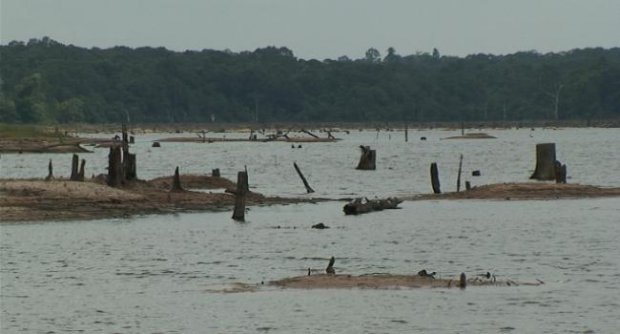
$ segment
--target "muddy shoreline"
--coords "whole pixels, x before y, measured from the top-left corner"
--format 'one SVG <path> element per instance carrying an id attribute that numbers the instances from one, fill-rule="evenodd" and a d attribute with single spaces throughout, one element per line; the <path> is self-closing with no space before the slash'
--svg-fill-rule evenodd
<path id="1" fill-rule="evenodd" d="M 113 188 L 106 185 L 101 177 L 88 180 L 84 182 L 75 182 L 64 179 L 56 179 L 48 181 L 40 179 L 26 179 L 0 180 L 0 223 L 49 221 L 60 220 L 83 220 L 128 217 L 138 215 L 209 211 L 231 211 L 235 199 L 231 191 L 237 185 L 232 181 L 224 178 L 201 175 L 183 175 L 180 180 L 186 190 L 182 191 L 170 191 L 172 183 L 172 176 L 162 177 L 147 181 L 134 181 L 120 188 Z M 417 195 L 401 198 L 408 201 L 431 200 L 546 200 L 606 197 L 620 197 L 620 188 L 607 188 L 574 184 L 555 184 L 540 182 L 542 183 L 516 183 L 496 184 L 481 186 L 457 193 L 433 194 Z M 301 203 L 315 203 L 323 201 L 345 201 L 350 199 L 298 198 L 270 197 L 250 191 L 247 198 L 247 205 L 279 205 Z"/>
<path id="2" fill-rule="evenodd" d="M 120 188 L 113 188 L 104 184 L 100 177 L 83 182 L 77 182 L 61 179 L 47 181 L 40 179 L 32 179 L 0 180 L 0 223 L 32 222 L 62 220 L 82 220 L 129 217 L 139 215 L 207 211 L 229 211 L 234 204 L 234 195 L 227 190 L 234 189 L 236 184 L 228 179 L 217 177 L 193 175 L 183 175 L 181 181 L 186 190 L 180 191 L 169 191 L 173 176 L 157 178 L 149 181 L 134 181 Z M 326 200 L 318 198 L 295 198 L 269 197 L 251 191 L 246 198 L 247 205 L 263 205 L 305 203 L 314 203 Z"/>

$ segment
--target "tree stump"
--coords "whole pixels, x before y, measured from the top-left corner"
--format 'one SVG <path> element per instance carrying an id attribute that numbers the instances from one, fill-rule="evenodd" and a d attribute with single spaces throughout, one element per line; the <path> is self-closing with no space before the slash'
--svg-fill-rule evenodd
<path id="1" fill-rule="evenodd" d="M 439 194 L 441 193 L 440 188 L 440 183 L 438 174 L 438 170 L 437 163 L 431 163 L 430 169 L 432 189 L 435 194 Z"/>
<path id="2" fill-rule="evenodd" d="M 536 167 L 534 172 L 529 179 L 544 180 L 555 180 L 555 162 L 556 160 L 555 143 L 545 143 L 541 144 L 536 144 Z"/>
<path id="3" fill-rule="evenodd" d="M 83 182 L 84 182 L 85 168 L 85 163 L 86 163 L 85 159 L 82 159 L 81 162 L 80 169 L 78 173 L 78 181 Z"/>
<path id="4" fill-rule="evenodd" d="M 48 165 L 48 176 L 44 179 L 47 181 L 52 180 L 54 178 L 53 175 L 53 168 L 52 159 L 50 159 Z"/>
<path id="5" fill-rule="evenodd" d="M 554 168 L 555 176 L 555 180 L 557 184 L 563 183 L 564 185 L 566 182 L 566 165 L 563 164 L 559 161 L 555 161 Z"/>
<path id="6" fill-rule="evenodd" d="M 212 169 L 212 173 L 211 176 L 214 177 L 220 177 L 220 172 L 219 168 L 215 168 L 217 169 Z"/>
<path id="7" fill-rule="evenodd" d="M 120 146 L 111 146 L 108 158 L 108 170 L 107 183 L 109 186 L 116 187 L 120 186 L 123 182 L 122 165 L 122 150 Z"/>
<path id="8" fill-rule="evenodd" d="M 78 181 L 79 179 L 79 173 L 78 169 L 79 163 L 79 157 L 77 154 L 73 154 L 72 159 L 72 163 L 70 180 L 73 181 Z"/>
<path id="9" fill-rule="evenodd" d="M 245 211 L 246 195 L 248 191 L 248 175 L 246 171 L 238 172 L 237 187 L 235 193 L 235 204 L 233 212 L 232 219 L 244 222 L 245 220 Z"/>
<path id="10" fill-rule="evenodd" d="M 137 178 L 137 169 L 136 158 L 136 154 L 127 153 L 125 157 L 126 160 L 124 166 L 125 164 L 125 179 L 129 181 L 130 180 L 136 180 Z"/>
<path id="11" fill-rule="evenodd" d="M 183 191 L 181 184 L 179 172 L 179 168 L 177 165 L 173 178 L 172 187 L 170 191 Z"/>
<path id="12" fill-rule="evenodd" d="M 358 165 L 356 169 L 361 170 L 375 170 L 376 168 L 376 152 L 375 150 L 371 150 L 369 146 L 360 146 L 361 150 L 361 156 Z"/>

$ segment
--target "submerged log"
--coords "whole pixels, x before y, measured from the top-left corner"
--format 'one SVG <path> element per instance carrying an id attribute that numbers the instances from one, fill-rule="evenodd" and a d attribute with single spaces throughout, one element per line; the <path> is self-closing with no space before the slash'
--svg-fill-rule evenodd
<path id="1" fill-rule="evenodd" d="M 237 179 L 237 187 L 235 193 L 235 204 L 233 212 L 232 219 L 243 222 L 245 221 L 245 211 L 246 195 L 249 190 L 248 187 L 248 176 L 247 171 L 239 171 Z"/>
<path id="2" fill-rule="evenodd" d="M 530 179 L 543 180 L 555 180 L 555 164 L 556 158 L 555 143 L 545 143 L 541 144 L 536 144 L 536 165 L 534 173 L 531 175 Z"/>
<path id="3" fill-rule="evenodd" d="M 397 198 L 391 198 L 375 200 L 369 200 L 365 198 L 357 198 L 352 201 L 344 205 L 343 210 L 346 215 L 354 215 L 366 213 L 376 211 L 380 211 L 386 209 L 397 209 L 397 206 L 403 201 Z"/>
<path id="4" fill-rule="evenodd" d="M 361 152 L 361 156 L 358 165 L 356 169 L 361 170 L 375 170 L 376 168 L 376 152 L 375 150 L 371 150 L 369 146 L 364 146 L 360 145 Z"/>
<path id="5" fill-rule="evenodd" d="M 441 193 L 440 188 L 440 183 L 438 174 L 438 170 L 437 163 L 431 163 L 430 169 L 432 189 L 435 194 L 439 194 Z"/>

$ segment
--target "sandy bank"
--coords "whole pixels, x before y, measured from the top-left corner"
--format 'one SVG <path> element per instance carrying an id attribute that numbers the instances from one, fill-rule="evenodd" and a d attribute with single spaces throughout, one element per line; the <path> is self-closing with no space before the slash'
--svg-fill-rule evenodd
<path id="1" fill-rule="evenodd" d="M 531 182 L 527 183 L 507 183 L 478 186 L 466 191 L 437 194 L 428 194 L 412 197 L 407 199 L 414 200 L 445 199 L 478 199 L 501 200 L 529 200 L 552 199 L 577 198 L 610 197 L 620 196 L 620 188 L 608 187 L 600 187 L 588 185 L 572 184 L 560 184 L 541 182 Z"/>
<path id="2" fill-rule="evenodd" d="M 292 277 L 270 282 L 270 285 L 286 288 L 307 289 L 349 289 L 353 288 L 368 289 L 418 288 L 459 288 L 459 277 L 447 279 L 443 278 L 433 278 L 416 275 L 369 274 L 357 276 L 347 275 L 334 275 L 320 274 L 318 275 L 302 276 Z M 507 286 L 530 285 L 542 285 L 543 281 L 529 282 L 517 282 L 510 280 L 499 281 L 492 278 L 474 277 L 466 279 L 467 286 Z"/>
<path id="3" fill-rule="evenodd" d="M 121 188 L 113 188 L 99 182 L 95 179 L 84 182 L 74 182 L 66 180 L 0 180 L 0 222 L 20 222 L 54 220 L 89 219 L 124 217 L 135 215 L 180 212 L 229 210 L 234 204 L 234 195 L 224 192 L 224 188 L 234 188 L 235 184 L 229 180 L 217 177 L 188 175 L 181 178 L 187 181 L 186 188 L 214 189 L 223 188 L 219 191 L 169 191 L 167 185 L 172 183 L 172 177 L 156 179 L 152 181 L 135 181 Z M 306 199 L 267 197 L 251 191 L 247 196 L 246 205 L 283 204 L 320 201 L 316 199 Z"/>

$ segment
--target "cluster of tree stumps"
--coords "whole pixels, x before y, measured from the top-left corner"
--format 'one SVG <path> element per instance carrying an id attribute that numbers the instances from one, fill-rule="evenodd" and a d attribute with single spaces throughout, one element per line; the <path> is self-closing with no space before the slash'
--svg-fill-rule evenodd
<path id="1" fill-rule="evenodd" d="M 129 142 L 126 124 L 122 124 L 122 141 L 114 145 L 110 146 L 110 152 L 108 158 L 108 173 L 106 182 L 109 186 L 118 187 L 129 181 L 136 180 L 137 178 L 137 166 L 136 155 L 129 152 Z"/>

